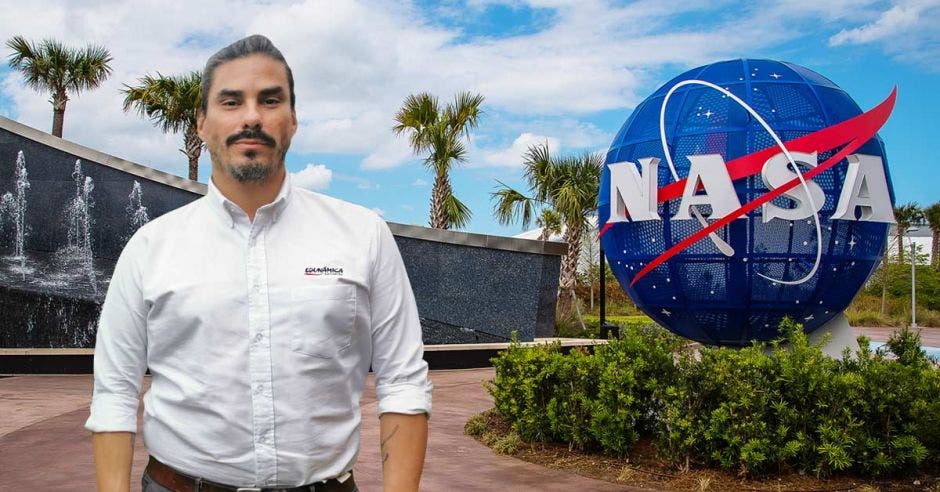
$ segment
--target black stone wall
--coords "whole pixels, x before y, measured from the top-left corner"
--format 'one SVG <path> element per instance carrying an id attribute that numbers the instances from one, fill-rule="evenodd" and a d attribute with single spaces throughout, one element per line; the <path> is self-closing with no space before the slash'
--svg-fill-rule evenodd
<path id="1" fill-rule="evenodd" d="M 129 196 L 135 180 L 139 183 L 150 220 L 196 199 L 204 193 L 204 186 L 97 152 L 0 118 L 0 194 L 15 192 L 14 171 L 18 151 L 24 154 L 30 187 L 27 192 L 25 264 L 13 258 L 14 230 L 11 218 L 4 215 L 0 224 L 0 348 L 93 348 L 96 322 L 116 258 L 134 230 L 130 222 Z M 391 224 L 413 287 L 427 344 L 452 343 L 505 342 L 515 330 L 522 341 L 553 335 L 555 296 L 557 291 L 560 260 L 559 253 L 545 253 L 542 243 L 496 237 L 500 247 L 479 246 L 493 237 L 448 232 L 444 241 L 436 230 Z M 93 269 L 90 273 L 73 258 L 64 258 L 62 251 L 68 241 L 67 209 L 77 192 L 73 175 L 76 159 L 81 159 L 81 171 L 93 181 L 91 216 Z"/>

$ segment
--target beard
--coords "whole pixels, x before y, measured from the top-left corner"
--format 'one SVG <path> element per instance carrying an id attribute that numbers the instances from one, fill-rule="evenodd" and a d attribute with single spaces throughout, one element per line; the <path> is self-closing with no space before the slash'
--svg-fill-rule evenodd
<path id="1" fill-rule="evenodd" d="M 228 161 L 218 152 L 209 149 L 213 163 L 218 163 L 223 170 L 238 182 L 244 184 L 265 182 L 277 169 L 284 167 L 284 161 L 289 143 L 281 148 L 272 138 L 272 146 L 275 151 L 272 159 L 267 161 L 258 159 L 258 152 L 250 149 L 243 154 L 244 161 L 237 162 L 238 158 L 234 157 Z"/>
<path id="2" fill-rule="evenodd" d="M 245 183 L 260 182 L 266 180 L 273 170 L 271 166 L 258 162 L 249 161 L 248 163 L 238 166 L 227 166 L 227 170 L 232 177 L 237 181 L 241 183 Z"/>

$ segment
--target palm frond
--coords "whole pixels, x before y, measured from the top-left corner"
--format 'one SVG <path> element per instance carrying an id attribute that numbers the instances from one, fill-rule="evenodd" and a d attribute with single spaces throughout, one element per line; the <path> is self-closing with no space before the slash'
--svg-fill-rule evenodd
<path id="1" fill-rule="evenodd" d="M 425 151 L 430 147 L 429 136 L 431 129 L 437 125 L 440 118 L 438 101 L 436 97 L 426 92 L 408 96 L 394 118 L 397 123 L 392 129 L 396 135 L 407 134 L 410 146 L 416 154 Z"/>
<path id="2" fill-rule="evenodd" d="M 500 186 L 497 190 L 491 193 L 491 200 L 495 201 L 494 208 L 494 215 L 501 225 L 508 225 L 517 221 L 521 223 L 523 227 L 528 227 L 532 219 L 534 200 L 518 191 L 497 180 Z"/>
<path id="3" fill-rule="evenodd" d="M 476 127 L 479 119 L 483 112 L 481 106 L 485 98 L 480 94 L 474 94 L 467 92 L 461 92 L 455 96 L 454 105 L 448 105 L 445 111 L 445 119 L 448 123 L 449 129 L 453 136 L 456 137 L 462 134 L 469 139 L 471 129 Z"/>
<path id="4" fill-rule="evenodd" d="M 105 47 L 93 45 L 80 49 L 73 49 L 53 39 L 45 39 L 38 44 L 29 42 L 23 36 L 15 36 L 5 43 L 12 51 L 8 59 L 11 67 L 23 73 L 27 85 L 36 90 L 43 91 L 48 90 L 54 93 L 65 91 L 78 92 L 100 86 L 111 74 L 110 63 L 112 59 L 110 53 Z"/>
<path id="5" fill-rule="evenodd" d="M 125 85 L 121 92 L 125 95 L 123 106 L 125 112 L 135 109 L 140 116 L 149 118 L 165 132 L 178 132 L 196 124 L 196 118 L 201 99 L 201 73 L 193 71 L 186 74 L 175 76 L 166 76 L 157 72 L 156 76 L 146 75 L 138 80 L 138 84 L 134 86 Z"/>
<path id="6" fill-rule="evenodd" d="M 459 229 L 467 226 L 471 220 L 472 214 L 469 208 L 451 193 L 444 200 L 444 210 L 450 228 L 455 228 Z"/>

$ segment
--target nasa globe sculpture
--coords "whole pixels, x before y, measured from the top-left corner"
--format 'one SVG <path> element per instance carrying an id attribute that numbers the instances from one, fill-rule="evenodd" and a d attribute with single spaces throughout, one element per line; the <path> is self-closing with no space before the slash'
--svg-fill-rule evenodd
<path id="1" fill-rule="evenodd" d="M 879 263 L 893 214 L 894 197 L 883 143 L 876 133 L 892 111 L 896 92 L 865 113 L 837 84 L 810 70 L 790 63 L 749 59 L 719 62 L 691 70 L 666 83 L 636 108 L 617 134 L 608 152 L 601 178 L 598 215 L 601 242 L 615 277 L 641 310 L 674 333 L 711 345 L 741 345 L 778 338 L 781 319 L 789 316 L 810 333 L 842 313 Z"/>

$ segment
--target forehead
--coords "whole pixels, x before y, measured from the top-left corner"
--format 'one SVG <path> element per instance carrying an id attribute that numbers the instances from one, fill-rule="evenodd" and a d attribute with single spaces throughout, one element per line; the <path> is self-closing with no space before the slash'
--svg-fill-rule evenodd
<path id="1" fill-rule="evenodd" d="M 235 90 L 244 91 L 266 89 L 277 86 L 283 87 L 286 92 L 288 88 L 288 83 L 286 66 L 281 62 L 263 54 L 255 54 L 227 61 L 217 66 L 212 75 L 212 81 L 209 91 L 211 95 L 223 90 Z"/>

